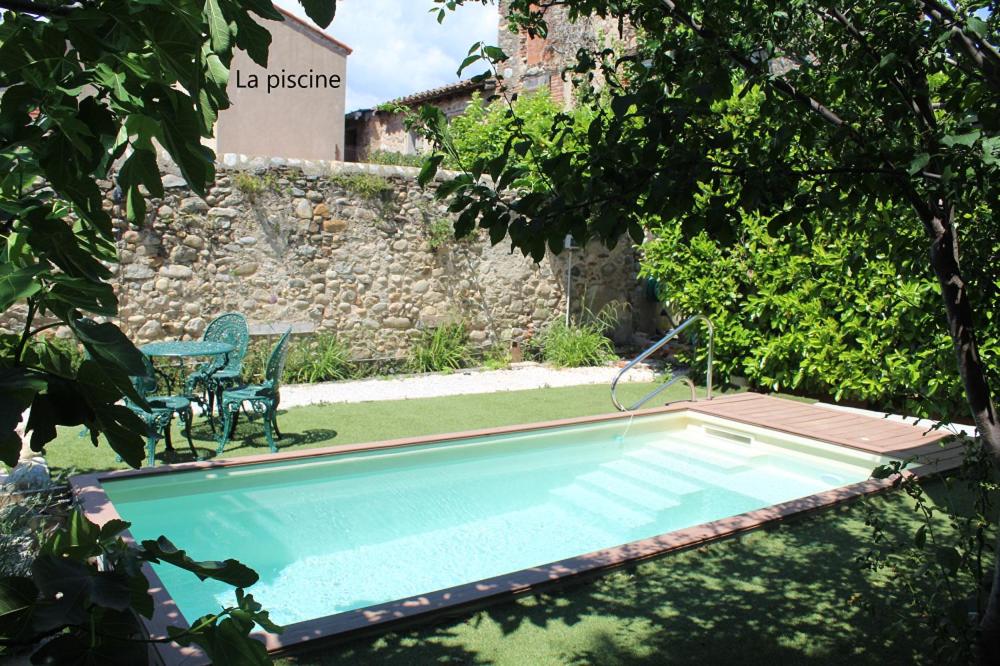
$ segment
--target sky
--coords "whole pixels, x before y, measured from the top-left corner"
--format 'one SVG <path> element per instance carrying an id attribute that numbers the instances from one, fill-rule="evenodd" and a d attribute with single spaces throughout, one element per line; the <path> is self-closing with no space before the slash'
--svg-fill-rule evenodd
<path id="1" fill-rule="evenodd" d="M 472 44 L 480 40 L 494 45 L 497 40 L 497 9 L 495 5 L 470 4 L 448 14 L 442 24 L 437 24 L 436 15 L 428 12 L 435 4 L 430 0 L 338 0 L 336 16 L 326 32 L 352 48 L 353 52 L 348 59 L 346 111 L 372 107 L 395 98 L 457 81 L 456 71 Z M 308 21 L 298 2 L 294 0 L 275 0 L 277 4 Z M 469 69 L 467 75 L 480 73 Z"/>

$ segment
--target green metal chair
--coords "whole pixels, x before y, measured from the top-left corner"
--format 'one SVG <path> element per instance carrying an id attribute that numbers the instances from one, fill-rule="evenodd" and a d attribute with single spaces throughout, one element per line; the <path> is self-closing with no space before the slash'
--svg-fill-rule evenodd
<path id="1" fill-rule="evenodd" d="M 281 436 L 277 423 L 276 415 L 280 399 L 280 384 L 287 356 L 291 329 L 287 329 L 272 351 L 266 366 L 265 379 L 262 384 L 251 384 L 231 389 L 222 389 L 219 400 L 219 407 L 222 426 L 218 441 L 217 453 L 221 454 L 235 426 L 241 406 L 248 405 L 252 408 L 254 413 L 263 415 L 265 435 L 271 452 L 277 452 L 275 434 L 279 440 Z"/>
<path id="2" fill-rule="evenodd" d="M 192 412 L 190 399 L 184 396 L 155 396 L 158 386 L 156 371 L 148 357 L 143 356 L 146 373 L 140 376 L 134 376 L 130 378 L 135 389 L 146 401 L 152 410 L 148 411 L 127 398 L 124 404 L 140 417 L 146 425 L 147 445 L 147 465 L 155 466 L 155 448 L 157 440 L 162 437 L 165 441 L 167 450 L 173 450 L 170 432 L 170 427 L 174 414 L 178 414 L 184 422 L 185 427 L 184 431 L 191 451 L 197 458 L 197 453 L 191 437 Z"/>
<path id="3" fill-rule="evenodd" d="M 223 389 L 236 386 L 241 382 L 242 362 L 247 352 L 249 343 L 249 330 L 247 320 L 241 313 L 226 313 L 215 318 L 208 326 L 203 335 L 203 341 L 224 342 L 232 345 L 234 350 L 227 355 L 216 357 L 211 361 L 200 366 L 185 379 L 185 391 L 187 395 L 198 396 L 200 387 L 200 397 L 195 399 L 205 406 L 211 425 L 214 431 L 213 411 L 216 400 Z"/>

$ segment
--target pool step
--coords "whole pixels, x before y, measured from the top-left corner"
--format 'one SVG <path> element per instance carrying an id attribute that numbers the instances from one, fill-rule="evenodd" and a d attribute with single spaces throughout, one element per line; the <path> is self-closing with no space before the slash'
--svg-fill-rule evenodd
<path id="1" fill-rule="evenodd" d="M 731 477 L 742 472 L 752 471 L 748 464 L 729 468 L 721 471 L 710 464 L 680 454 L 676 452 L 664 453 L 649 449 L 642 449 L 625 454 L 630 458 L 641 464 L 651 465 L 688 478 L 723 487 L 729 487 Z"/>
<path id="2" fill-rule="evenodd" d="M 630 478 L 641 482 L 658 490 L 667 492 L 674 496 L 680 496 L 700 491 L 702 487 L 684 479 L 660 470 L 623 458 L 618 460 L 602 464 L 601 468 Z"/>
<path id="3" fill-rule="evenodd" d="M 610 497 L 605 493 L 600 493 L 587 489 L 581 484 L 575 483 L 555 489 L 549 492 L 560 499 L 571 504 L 577 509 L 581 509 L 611 523 L 616 527 L 635 528 L 653 522 L 655 518 L 652 514 L 630 508 Z"/>
<path id="4" fill-rule="evenodd" d="M 594 486 L 603 492 L 608 493 L 648 510 L 659 512 L 679 505 L 680 501 L 664 492 L 657 492 L 644 488 L 621 477 L 604 471 L 596 471 L 578 477 L 577 481 Z"/>
<path id="5" fill-rule="evenodd" d="M 754 459 L 759 458 L 762 454 L 753 449 L 737 450 L 720 450 L 714 446 L 700 443 L 696 444 L 680 440 L 653 442 L 646 447 L 672 455 L 679 455 L 691 460 L 705 463 L 717 468 L 727 469 L 744 468 Z"/>

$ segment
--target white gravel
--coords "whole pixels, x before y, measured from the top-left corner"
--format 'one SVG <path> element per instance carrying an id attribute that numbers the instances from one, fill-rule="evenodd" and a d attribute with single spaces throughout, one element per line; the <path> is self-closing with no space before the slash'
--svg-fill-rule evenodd
<path id="1" fill-rule="evenodd" d="M 504 370 L 464 370 L 449 374 L 428 374 L 397 378 L 334 382 L 308 385 L 286 385 L 281 387 L 281 404 L 283 408 L 306 405 L 332 403 L 351 403 L 384 400 L 396 400 L 457 395 L 476 394 L 543 388 L 601 384 L 609 385 L 620 368 L 614 367 L 600 367 L 557 369 L 533 363 L 521 363 Z M 649 381 L 654 380 L 654 372 L 647 367 L 637 366 L 623 377 L 622 382 Z"/>

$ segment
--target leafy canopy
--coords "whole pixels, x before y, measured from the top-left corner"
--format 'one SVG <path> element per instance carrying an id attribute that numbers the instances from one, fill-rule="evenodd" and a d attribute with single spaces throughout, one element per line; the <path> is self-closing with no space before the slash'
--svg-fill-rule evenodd
<path id="1" fill-rule="evenodd" d="M 5 86 L 0 99 L 0 312 L 13 311 L 24 324 L 21 334 L 0 338 L 0 461 L 13 465 L 17 460 L 21 443 L 14 430 L 26 408 L 31 407 L 31 447 L 40 451 L 55 435 L 55 426 L 86 424 L 96 446 L 100 433 L 131 466 L 142 464 L 142 424 L 127 408 L 116 404 L 124 395 L 141 405 L 127 377 L 142 369 L 138 351 L 113 323 L 90 320 L 116 316 L 117 302 L 110 280 L 116 259 L 115 236 L 109 211 L 103 208 L 106 180 L 114 179 L 127 220 L 141 225 L 145 216 L 144 195 L 162 196 L 163 188 L 157 163 L 159 149 L 170 155 L 193 190 L 201 195 L 214 176 L 214 155 L 201 141 L 212 136 L 218 112 L 229 106 L 226 88 L 233 51 L 242 48 L 257 63 L 265 66 L 271 37 L 265 23 L 284 19 L 269 0 L 93 0 L 72 4 L 27 0 L 0 3 L 0 85 Z M 68 325 L 89 356 L 76 370 L 64 351 L 27 344 L 32 336 L 53 325 Z M 325 27 L 335 11 L 335 0 L 301 0 L 308 15 Z"/>
<path id="2" fill-rule="evenodd" d="M 769 1 L 569 0 L 543 10 L 527 0 L 511 0 L 511 27 L 544 36 L 546 11 L 562 10 L 572 19 L 593 15 L 620 17 L 637 31 L 643 43 L 626 54 L 581 52 L 570 76 L 596 74 L 581 98 L 595 97 L 599 85 L 602 99 L 583 142 L 542 159 L 541 168 L 552 183 L 546 195 L 510 187 L 521 148 L 515 140 L 504 146 L 503 158 L 470 169 L 467 176 L 440 186 L 467 222 L 502 231 L 516 247 L 539 260 L 547 248 L 558 251 L 567 232 L 580 242 L 596 239 L 612 245 L 625 235 L 641 241 L 643 224 L 651 216 L 682 219 L 688 234 L 704 229 L 730 240 L 743 213 L 767 217 L 772 228 L 801 223 L 814 209 L 851 210 L 865 201 L 895 202 L 925 211 L 931 199 L 948 200 L 960 211 L 972 211 L 980 201 L 997 201 L 1000 160 L 1000 57 L 997 53 L 997 12 L 983 19 L 975 12 L 994 3 L 963 3 L 958 10 L 930 0 L 864 1 L 842 11 L 833 3 L 810 0 Z M 752 92 L 761 98 L 738 132 L 724 120 L 724 102 Z M 477 55 L 496 74 L 505 55 L 481 49 Z M 570 130 L 569 120 L 557 117 L 550 128 L 554 137 Z M 446 134 L 428 117 L 431 133 Z M 482 175 L 491 175 L 494 186 L 481 181 Z"/>
<path id="3" fill-rule="evenodd" d="M 110 281 L 116 261 L 115 230 L 103 202 L 108 180 L 113 179 L 127 219 L 138 225 L 145 220 L 144 196 L 164 194 L 157 161 L 161 149 L 171 157 L 193 190 L 202 195 L 214 175 L 214 155 L 201 141 L 213 134 L 217 113 L 230 105 L 225 91 L 234 49 L 241 49 L 265 66 L 271 34 L 258 22 L 284 19 L 269 0 L 85 0 L 74 4 L 41 0 L 0 0 L 0 233 L 0 312 L 22 323 L 21 334 L 0 336 L 0 462 L 15 465 L 22 445 L 15 429 L 27 407 L 31 449 L 41 451 L 56 435 L 56 427 L 86 424 L 95 447 L 102 433 L 116 453 L 135 468 L 142 464 L 144 425 L 120 400 L 125 397 L 144 407 L 128 377 L 145 373 L 140 352 L 109 319 L 117 315 L 117 300 Z M 248 636 L 255 626 L 280 631 L 243 587 L 253 584 L 258 575 L 237 561 L 196 562 L 164 538 L 132 546 L 118 535 L 129 525 L 114 520 L 100 528 L 74 513 L 68 526 L 56 532 L 33 563 L 32 576 L 0 578 L 0 643 L 26 646 L 51 636 L 32 656 L 33 663 L 139 663 L 147 657 L 135 614 L 150 618 L 154 610 L 142 564 L 163 561 L 237 586 L 237 605 L 197 619 L 189 629 L 170 628 L 171 639 L 185 645 L 196 644 L 216 663 L 269 664 L 264 645 Z M 81 363 L 64 347 L 37 343 L 33 338 L 54 326 L 67 326 L 87 354 Z M 311 18 L 324 27 L 333 19 L 336 0 L 300 0 Z"/>

